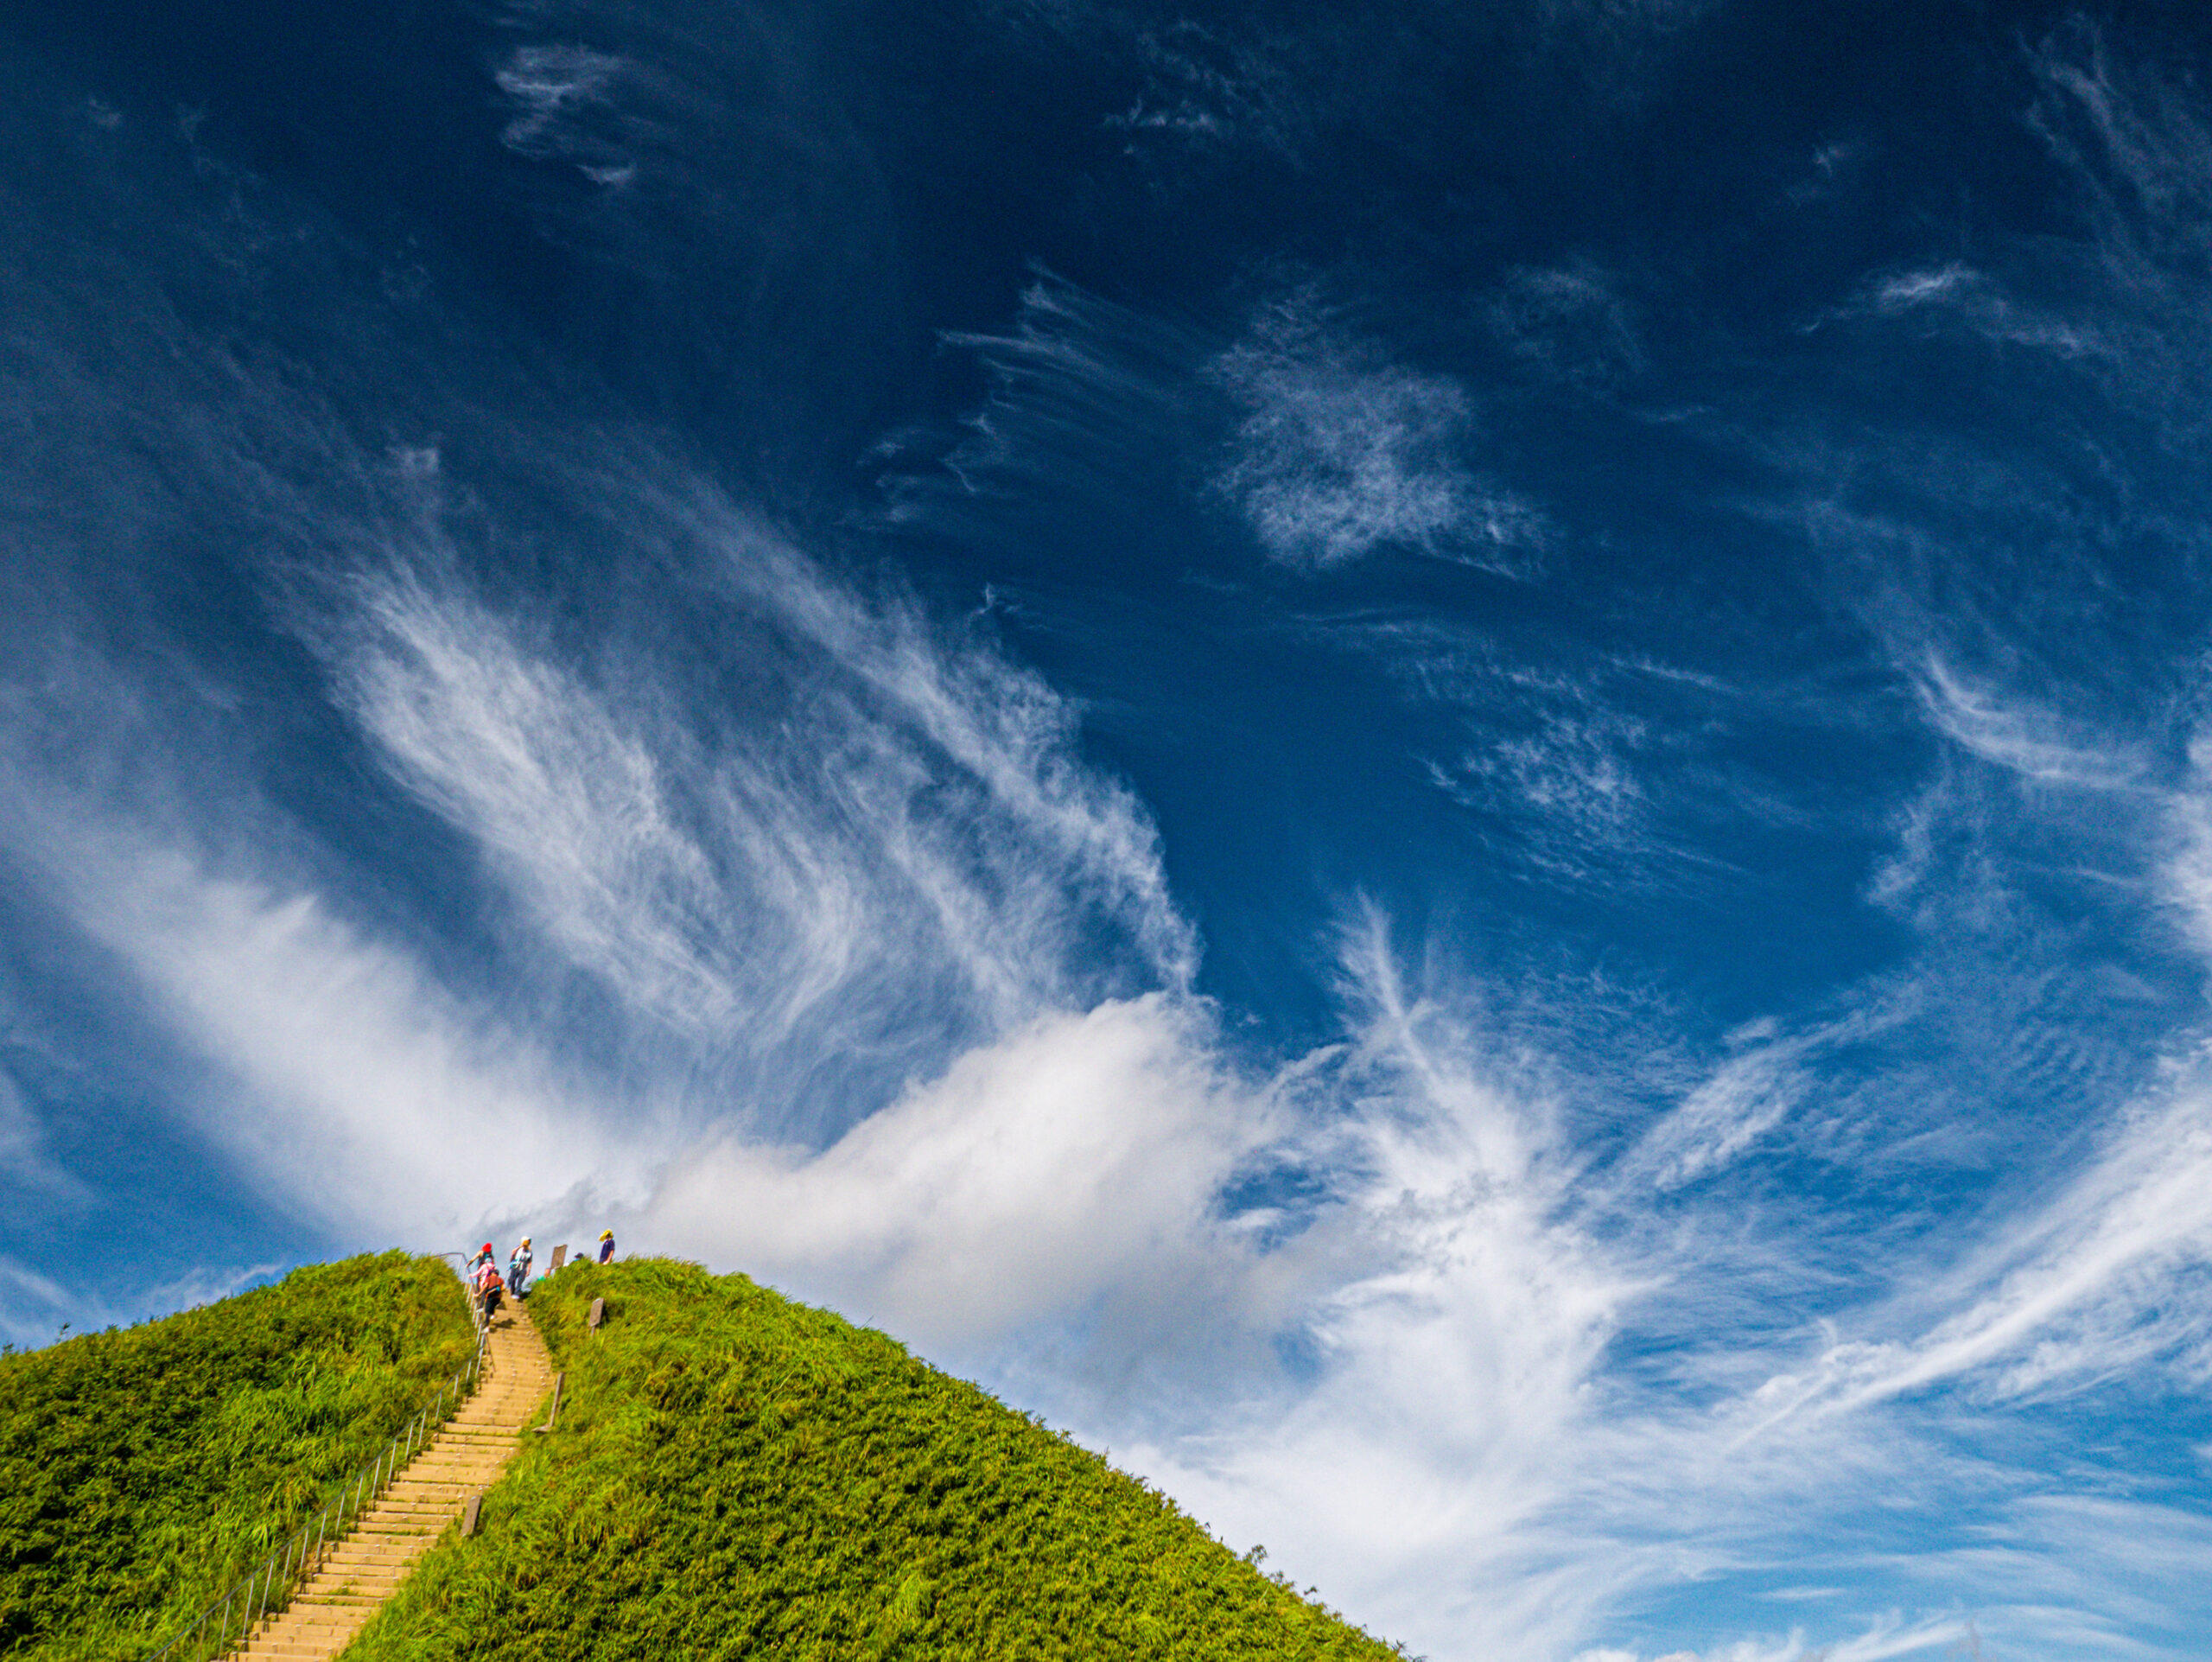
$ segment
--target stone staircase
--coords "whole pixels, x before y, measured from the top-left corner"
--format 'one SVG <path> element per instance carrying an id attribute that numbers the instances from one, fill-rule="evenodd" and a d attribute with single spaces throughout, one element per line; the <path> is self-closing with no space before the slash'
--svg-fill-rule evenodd
<path id="1" fill-rule="evenodd" d="M 467 1504 L 499 1476 L 553 1385 L 550 1359 L 524 1309 L 510 1299 L 490 1325 L 483 1372 L 476 1392 L 397 1475 L 378 1500 L 332 1549 L 282 1613 L 262 1623 L 231 1656 L 239 1658 L 334 1659 Z"/>

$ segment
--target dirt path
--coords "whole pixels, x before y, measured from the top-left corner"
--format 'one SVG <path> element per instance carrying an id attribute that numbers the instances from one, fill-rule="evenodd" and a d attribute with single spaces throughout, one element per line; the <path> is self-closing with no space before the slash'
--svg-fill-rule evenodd
<path id="1" fill-rule="evenodd" d="M 398 1474 L 378 1501 L 329 1553 L 283 1613 L 261 1627 L 233 1658 L 334 1659 L 410 1572 L 415 1562 L 461 1513 L 468 1498 L 492 1484 L 516 1450 L 518 1438 L 551 1387 L 550 1359 L 525 1313 L 511 1301 L 491 1324 L 481 1385 L 447 1425 Z"/>

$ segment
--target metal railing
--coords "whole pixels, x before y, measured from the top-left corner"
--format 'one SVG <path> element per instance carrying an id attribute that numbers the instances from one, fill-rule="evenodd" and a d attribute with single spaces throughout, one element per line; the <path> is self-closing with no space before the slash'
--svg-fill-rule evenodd
<path id="1" fill-rule="evenodd" d="M 256 1624 L 284 1611 L 296 1587 L 321 1566 L 326 1551 L 343 1539 L 349 1525 L 376 1501 L 399 1470 L 444 1423 L 480 1380 L 489 1334 L 482 1301 L 471 1293 L 470 1302 L 477 1341 L 468 1361 L 441 1386 L 436 1397 L 332 1499 L 267 1556 L 213 1599 L 195 1621 L 156 1650 L 144 1653 L 143 1662 L 206 1662 L 250 1640 Z"/>

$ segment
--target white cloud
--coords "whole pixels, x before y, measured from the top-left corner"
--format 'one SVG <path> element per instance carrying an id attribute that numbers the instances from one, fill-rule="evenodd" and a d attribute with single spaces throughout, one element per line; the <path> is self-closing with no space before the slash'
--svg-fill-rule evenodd
<path id="1" fill-rule="evenodd" d="M 2212 1312 L 2176 1273 L 2212 1259 L 2212 1093 L 2199 1078 L 2180 1086 L 2164 1106 L 2145 1105 L 2124 1121 L 2101 1156 L 2044 1205 L 1995 1230 L 1980 1248 L 1947 1272 L 1923 1271 L 1923 1283 L 1899 1295 L 1891 1319 L 1912 1329 L 1909 1337 L 1844 1340 L 1828 1346 L 1808 1370 L 1771 1376 L 1745 1401 L 1746 1435 L 1765 1436 L 1806 1416 L 1853 1411 L 1966 1376 L 1984 1398 L 2014 1398 L 2053 1388 L 2073 1389 L 2152 1364 L 2204 1336 Z M 1864 1314 L 1870 1326 L 1882 1320 L 1878 1309 Z"/>
<path id="2" fill-rule="evenodd" d="M 2108 353 L 2109 346 L 2093 328 L 2067 320 L 2008 294 L 1987 274 L 1956 261 L 1892 273 L 1872 281 L 1858 298 L 1827 315 L 1831 317 L 1921 318 L 1951 322 L 1991 342 L 2048 352 L 2062 359 L 2081 359 Z"/>
<path id="3" fill-rule="evenodd" d="M 495 82 L 517 111 L 502 131 L 502 142 L 519 154 L 538 160 L 568 160 L 599 184 L 620 184 L 634 176 L 637 165 L 628 131 L 631 123 L 616 111 L 615 94 L 625 80 L 637 79 L 639 68 L 623 59 L 576 43 L 518 46 L 494 74 Z"/>
<path id="4" fill-rule="evenodd" d="M 1643 373 L 1648 361 L 1631 311 L 1606 273 L 1592 263 L 1582 262 L 1563 267 L 1521 269 L 1512 272 L 1487 307 L 1491 326 L 1514 356 L 1541 378 L 1595 392 Z"/>
<path id="5" fill-rule="evenodd" d="M 473 836 L 521 891 L 551 940 L 572 960 L 613 980 L 632 1005 L 697 1032 L 728 1024 L 738 1001 L 715 927 L 725 907 L 714 864 L 676 819 L 661 761 L 568 672 L 520 652 L 502 622 L 465 598 L 433 595 L 410 573 L 375 579 L 365 589 L 366 644 L 347 664 L 353 706 L 400 777 L 429 804 Z"/>
<path id="6" fill-rule="evenodd" d="M 2031 60 L 2043 92 L 2029 115 L 2088 202 L 2099 253 L 2120 296 L 2166 296 L 2172 280 L 2196 268 L 2212 245 L 2212 191 L 2205 182 L 2212 169 L 2212 136 L 2196 87 L 2118 60 L 2092 22 L 2077 16 L 2048 39 Z"/>
<path id="7" fill-rule="evenodd" d="M 2140 784 L 2144 765 L 2133 747 L 2085 731 L 2032 703 L 1999 695 L 1972 682 L 1931 650 L 1923 656 L 1913 684 L 1931 721 L 1942 735 L 1971 754 L 2037 783 L 2103 790 L 2124 789 Z"/>
<path id="8" fill-rule="evenodd" d="M 608 1200 L 636 1188 L 645 1149 L 589 1105 L 568 1098 L 550 1061 L 489 1016 L 440 988 L 409 955 L 363 936 L 308 888 L 217 875 L 185 852 L 81 820 L 33 846 L 80 926 L 139 977 L 162 1021 L 245 1088 L 189 1096 L 200 1131 L 259 1176 L 269 1196 L 352 1239 L 387 1240 L 396 1232 L 428 1249 L 526 1208 L 569 1207 L 582 1196 Z"/>
<path id="9" fill-rule="evenodd" d="M 1306 1303 L 1300 1326 L 1313 1351 L 1313 1379 L 1190 1436 L 1139 1439 L 1128 1456 L 1236 1544 L 1264 1539 L 1271 1562 L 1371 1627 L 1436 1656 L 1558 1653 L 1581 1632 L 1611 1565 L 1567 1588 L 1541 1572 L 1546 1515 L 1574 1485 L 1574 1446 L 1586 1428 L 1594 1366 L 1637 1281 L 1560 1216 L 1566 1172 L 1554 1165 L 1541 1116 L 1471 1068 L 1465 1039 L 1438 1010 L 1405 995 L 1391 966 L 1356 946 L 1353 964 L 1372 1003 L 1340 1084 L 1363 1099 L 1357 1119 L 1315 1128 L 1330 1138 L 1337 1197 L 1282 1253 Z"/>
<path id="10" fill-rule="evenodd" d="M 1472 403 L 1458 381 L 1395 366 L 1326 316 L 1311 295 L 1299 295 L 1262 313 L 1247 340 L 1215 360 L 1209 373 L 1248 412 L 1213 488 L 1239 506 L 1269 554 L 1287 565 L 1323 570 L 1394 544 L 1521 577 L 1529 576 L 1546 536 L 1543 516 L 1527 501 L 1481 479 L 1463 460 L 1475 425 Z"/>
<path id="11" fill-rule="evenodd" d="M 0 1340 L 26 1350 L 49 1344 L 68 1333 L 81 1334 L 142 1320 L 161 1317 L 233 1295 L 278 1275 L 286 1267 L 275 1262 L 244 1267 L 193 1266 L 174 1280 L 125 1289 L 111 1276 L 95 1289 L 66 1287 L 11 1258 L 0 1256 Z"/>
<path id="12" fill-rule="evenodd" d="M 1662 1189 L 1678 1188 L 1733 1162 L 1784 1119 L 1812 1086 L 1802 1060 L 1811 1046 L 1803 1039 L 1758 1043 L 1727 1059 L 1646 1134 L 1630 1164 L 1649 1172 L 1650 1181 Z"/>
<path id="13" fill-rule="evenodd" d="M 10 761 L 0 828 L 45 890 L 143 994 L 162 1037 L 212 1061 L 221 1081 L 176 1080 L 181 1107 L 282 1203 L 370 1239 L 623 1205 L 625 1246 L 689 1248 L 1019 1372 L 1230 1537 L 1436 1656 L 1571 1655 L 1662 1591 L 1795 1557 L 1872 1515 L 1929 1517 L 2021 1475 L 1950 1448 L 1940 1421 L 2202 1353 L 2207 1111 L 2187 1079 L 2113 1131 L 2087 1172 L 2013 1226 L 1962 1219 L 1955 1267 L 1910 1243 L 1869 1242 L 1864 1273 L 1903 1292 L 1838 1290 L 1791 1230 L 1704 1206 L 1697 1182 L 1754 1155 L 1801 1112 L 1821 1028 L 1743 1032 L 1643 1136 L 1621 1101 L 1625 1157 L 1593 1170 L 1516 1047 L 1434 987 L 1409 989 L 1376 928 L 1351 939 L 1343 1040 L 1259 1080 L 1190 991 L 1196 952 L 1141 802 L 1084 761 L 1074 706 L 988 646 L 838 583 L 639 446 L 611 463 L 544 441 L 562 509 L 528 538 L 605 538 L 715 633 L 705 678 L 661 613 L 628 623 L 594 591 L 566 625 L 494 599 L 427 518 L 249 481 L 247 523 L 287 525 L 315 554 L 365 549 L 350 612 L 315 635 L 374 755 L 480 863 L 440 894 L 496 930 L 499 996 L 455 986 L 401 905 L 385 907 L 151 694 L 133 743 Z M 1215 364 L 1245 419 L 1224 487 L 1279 558 L 1312 568 L 1395 544 L 1523 571 L 1542 525 L 1470 466 L 1477 411 L 1456 381 L 1393 365 L 1330 320 L 1292 306 Z M 1934 659 L 1916 681 L 1929 719 L 1965 753 L 2033 780 L 2150 794 L 2139 753 L 1992 693 Z M 1632 819 L 1631 731 L 1565 719 L 1497 757 L 1501 777 L 1572 820 Z M 2089 1531 L 2198 1539 L 2172 1519 L 2100 1512 L 2063 1495 L 2011 1507 L 2008 1569 L 1959 1551 L 2018 1607 Z M 1063 332 L 1023 359 L 1084 452 L 1103 404 L 1152 398 L 1153 379 Z M 469 491 L 501 538 L 499 481 L 465 477 L 486 448 L 539 446 L 477 411 L 467 442 L 395 452 L 407 492 Z M 590 62 L 515 60 L 510 92 L 567 145 L 603 89 Z M 210 454 L 283 457 L 287 479 L 385 479 L 325 433 L 232 435 L 217 423 Z M 1942 1615 L 1828 1621 L 1832 1657 L 1878 1658 L 1953 1641 L 1960 1624 Z M 567 974 L 603 993 L 613 1063 L 587 1067 L 563 1018 Z M 842 1118 L 778 1118 L 817 1073 L 859 1057 L 875 1092 L 842 1092 Z M 45 1337 L 67 1292 L 3 1264 L 6 1320 Z M 1098 1386 L 1211 1345 L 1234 1356 L 1172 1392 Z M 1974 284 L 1939 271 L 1886 297 L 1902 309 L 1962 303 Z M 1707 1646 L 1709 1659 L 1811 1657 L 1819 1635 Z M 2095 1632 L 2113 1581 L 2068 1582 L 2066 1618 Z M 2177 901 L 2203 908 L 2211 859 L 2174 863 Z M 2133 1559 L 2151 1586 L 2183 1587 L 2191 1559 Z M 1803 1579 L 1865 1581 L 1865 1560 L 1802 1565 Z"/>
<path id="14" fill-rule="evenodd" d="M 1884 1659 L 1925 1652 L 1940 1646 L 1961 1654 L 1974 1633 L 1970 1623 L 1951 1616 L 1910 1623 L 1891 1616 L 1871 1626 L 1866 1632 L 1840 1641 L 1813 1644 L 1800 1632 L 1779 1640 L 1744 1640 L 1703 1651 L 1674 1650 L 1649 1658 L 1648 1662 L 1883 1662 Z M 1577 1653 L 1572 1662 L 1647 1662 L 1641 1652 L 1603 1647 Z"/>
<path id="15" fill-rule="evenodd" d="M 88 1191 L 51 1158 L 42 1125 L 15 1080 L 4 1068 L 0 1068 L 0 1175 L 38 1190 L 71 1199 L 82 1199 Z"/>
<path id="16" fill-rule="evenodd" d="M 10 1258 L 0 1258 L 0 1340 L 24 1350 L 54 1341 L 64 1322 L 81 1332 L 105 1324 L 88 1316 L 82 1296 Z"/>
<path id="17" fill-rule="evenodd" d="M 959 494 L 946 500 L 937 468 L 890 481 L 894 522 L 950 512 L 966 536 L 989 535 L 993 526 L 966 512 L 979 496 L 1033 504 L 1046 493 L 1079 503 L 1085 518 L 1111 524 L 1165 469 L 1185 425 L 1193 367 L 1216 351 L 1216 344 L 1195 328 L 1123 306 L 1066 282 L 1039 266 L 1023 291 L 1014 327 L 995 334 L 951 332 L 942 337 L 946 346 L 975 352 L 992 379 L 991 395 L 964 423 L 968 434 L 942 461 Z M 891 461 L 901 453 L 912 434 L 887 441 L 878 453 Z"/>
<path id="18" fill-rule="evenodd" d="M 454 580 L 404 569 L 364 580 L 362 611 L 329 635 L 348 702 L 397 779 L 469 839 L 550 949 L 613 993 L 628 1016 L 669 1028 L 709 1062 L 734 1067 L 770 1121 L 785 1118 L 795 1085 L 828 1054 L 882 1060 L 846 1118 L 895 1091 L 905 1071 L 942 1066 L 944 1045 L 970 1044 L 1107 992 L 1185 987 L 1196 967 L 1196 937 L 1168 895 L 1152 825 L 1132 795 L 1078 760 L 1075 709 L 984 646 L 942 640 L 902 604 L 867 605 L 827 584 L 796 552 L 706 496 L 647 496 L 626 516 L 633 533 L 686 540 L 729 650 L 744 642 L 760 710 L 731 713 L 671 697 L 696 665 L 647 639 L 605 641 L 610 670 L 590 679 L 530 640 L 529 620 L 493 614 Z"/>
<path id="19" fill-rule="evenodd" d="M 167 1314 L 196 1308 L 240 1294 L 281 1274 L 287 1266 L 270 1262 L 245 1266 L 194 1265 L 176 1277 L 144 1290 L 140 1302 L 150 1314 Z"/>
<path id="20" fill-rule="evenodd" d="M 1727 1052 L 1685 1095 L 1652 1124 L 1618 1162 L 1616 1180 L 1650 1185 L 1662 1191 L 1675 1189 L 1725 1169 L 1745 1156 L 1798 1111 L 1804 1100 L 1821 1088 L 1824 1060 L 1842 1047 L 1867 1041 L 1904 1022 L 1914 1006 L 1914 994 L 1909 990 L 1869 998 L 1841 1016 L 1796 1031 L 1783 1031 L 1769 1017 L 1726 1035 Z"/>
<path id="21" fill-rule="evenodd" d="M 679 1160 L 645 1217 L 654 1236 L 938 1345 L 976 1346 L 1039 1321 L 1077 1316 L 1107 1294 L 1132 1295 L 1180 1321 L 1142 1289 L 1186 1289 L 1194 1277 L 1220 1277 L 1236 1245 L 1212 1216 L 1217 1189 L 1269 1129 L 1263 1105 L 1224 1073 L 1203 1012 L 1185 1003 L 1156 995 L 1049 1017 L 958 1059 L 943 1076 L 915 1087 L 819 1152 L 728 1140 Z"/>

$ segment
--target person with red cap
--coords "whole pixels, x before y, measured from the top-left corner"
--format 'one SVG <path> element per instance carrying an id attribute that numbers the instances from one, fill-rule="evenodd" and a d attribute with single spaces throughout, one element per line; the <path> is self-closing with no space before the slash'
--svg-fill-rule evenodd
<path id="1" fill-rule="evenodd" d="M 498 1309 L 505 1283 L 495 1258 L 487 1249 L 476 1262 L 472 1278 L 474 1295 L 480 1304 L 483 1317 L 488 1320 Z"/>

